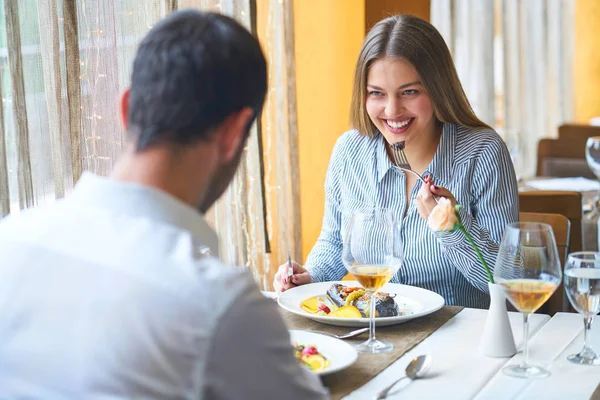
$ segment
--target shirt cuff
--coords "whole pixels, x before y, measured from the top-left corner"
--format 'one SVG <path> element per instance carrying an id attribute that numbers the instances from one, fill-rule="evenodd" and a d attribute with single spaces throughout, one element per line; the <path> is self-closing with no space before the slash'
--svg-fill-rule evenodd
<path id="1" fill-rule="evenodd" d="M 304 267 L 309 273 L 311 277 L 313 282 L 322 282 L 326 281 L 326 279 L 322 271 L 316 266 L 310 266 L 304 265 Z"/>
<path id="2" fill-rule="evenodd" d="M 463 232 L 458 229 L 453 230 L 455 231 L 445 232 L 437 232 L 438 239 L 442 245 L 446 249 L 450 249 L 458 246 L 462 244 L 467 239 Z M 458 212 L 462 223 L 466 231 L 470 233 L 473 222 L 473 218 L 464 208 L 460 208 Z"/>

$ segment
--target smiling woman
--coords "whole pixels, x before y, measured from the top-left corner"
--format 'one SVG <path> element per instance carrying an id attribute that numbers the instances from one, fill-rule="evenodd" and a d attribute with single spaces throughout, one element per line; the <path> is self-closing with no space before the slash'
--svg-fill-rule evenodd
<path id="1" fill-rule="evenodd" d="M 400 217 L 405 258 L 403 264 L 391 281 L 425 288 L 441 294 L 447 303 L 472 307 L 487 307 L 489 300 L 486 274 L 466 236 L 461 232 L 434 233 L 427 225 L 426 220 L 436 204 L 434 196 L 447 198 L 452 205 L 461 204 L 460 215 L 466 230 L 481 251 L 488 265 L 493 265 L 504 226 L 518 219 L 517 183 L 509 153 L 499 135 L 477 117 L 471 108 L 460 83 L 449 51 L 439 32 L 428 22 L 410 15 L 400 15 L 385 19 L 376 24 L 366 37 L 356 65 L 351 114 L 353 129 L 340 137 L 333 151 L 328 170 L 325 187 L 326 198 L 323 225 L 320 237 L 308 257 L 305 267 L 294 268 L 297 280 L 284 284 L 275 280 L 276 289 L 283 290 L 301 283 L 339 280 L 345 275 L 345 269 L 340 259 L 343 242 L 353 213 L 362 209 L 391 209 Z M 389 145 L 404 142 L 404 151 L 411 168 L 425 178 L 423 183 L 411 174 L 406 175 L 395 165 Z"/>

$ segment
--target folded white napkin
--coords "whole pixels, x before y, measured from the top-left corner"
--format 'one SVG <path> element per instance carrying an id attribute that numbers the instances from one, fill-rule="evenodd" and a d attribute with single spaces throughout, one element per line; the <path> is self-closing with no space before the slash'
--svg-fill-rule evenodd
<path id="1" fill-rule="evenodd" d="M 278 296 L 279 295 L 275 292 L 267 291 L 261 291 L 261 292 L 265 297 L 270 298 L 276 300 L 277 300 Z"/>
<path id="2" fill-rule="evenodd" d="M 539 190 L 550 190 L 577 191 L 581 192 L 592 191 L 596 191 L 600 190 L 600 184 L 598 181 L 589 179 L 582 177 L 568 177 L 566 178 L 557 178 L 547 179 L 529 180 L 525 182 L 525 185 Z"/>

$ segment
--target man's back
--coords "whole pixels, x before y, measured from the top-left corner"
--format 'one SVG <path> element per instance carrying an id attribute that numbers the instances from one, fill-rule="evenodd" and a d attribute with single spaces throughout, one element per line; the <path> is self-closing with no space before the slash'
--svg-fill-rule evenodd
<path id="1" fill-rule="evenodd" d="M 248 273 L 222 266 L 216 259 L 202 256 L 202 248 L 216 246 L 216 236 L 195 211 L 162 192 L 145 187 L 115 182 L 85 175 L 71 197 L 48 208 L 30 211 L 0 222 L 0 398 L 199 398 L 268 398 L 271 389 L 262 376 L 253 376 L 251 365 L 264 364 L 277 379 L 277 369 L 294 362 L 285 329 L 273 303 L 261 296 Z M 292 397 L 318 396 L 320 386 L 301 379 L 291 385 Z M 273 344 L 280 347 L 273 359 L 266 348 Z M 260 356 L 264 345 L 264 360 L 251 359 Z M 253 327 L 252 320 L 264 326 Z M 246 352 L 244 346 L 257 347 Z"/>

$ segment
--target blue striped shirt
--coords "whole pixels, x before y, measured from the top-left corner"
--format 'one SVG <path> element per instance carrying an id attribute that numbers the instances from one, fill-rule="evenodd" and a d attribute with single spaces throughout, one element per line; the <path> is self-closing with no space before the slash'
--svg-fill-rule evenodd
<path id="1" fill-rule="evenodd" d="M 439 293 L 445 298 L 446 304 L 485 308 L 489 307 L 488 280 L 484 268 L 464 234 L 459 231 L 439 234 L 432 231 L 418 213 L 415 199 L 422 182 L 417 182 L 410 195 L 411 200 L 406 213 L 406 183 L 404 173 L 393 164 L 387 155 L 383 136 L 379 134 L 372 139 L 353 130 L 341 136 L 334 147 L 325 182 L 325 212 L 321 234 L 306 261 L 306 266 L 314 281 L 327 281 L 340 280 L 347 272 L 341 260 L 342 243 L 353 211 L 366 208 L 386 208 L 394 210 L 402 220 L 401 227 L 404 255 L 403 263 L 391 282 L 417 286 Z M 452 124 L 445 124 L 438 148 L 431 162 L 423 174 L 431 174 L 436 185 L 449 189 L 463 209 L 459 212 L 463 223 L 482 253 L 489 267 L 493 270 L 504 228 L 507 223 L 518 221 L 518 186 L 512 162 L 505 144 L 497 133 L 488 129 L 472 129 Z"/>

